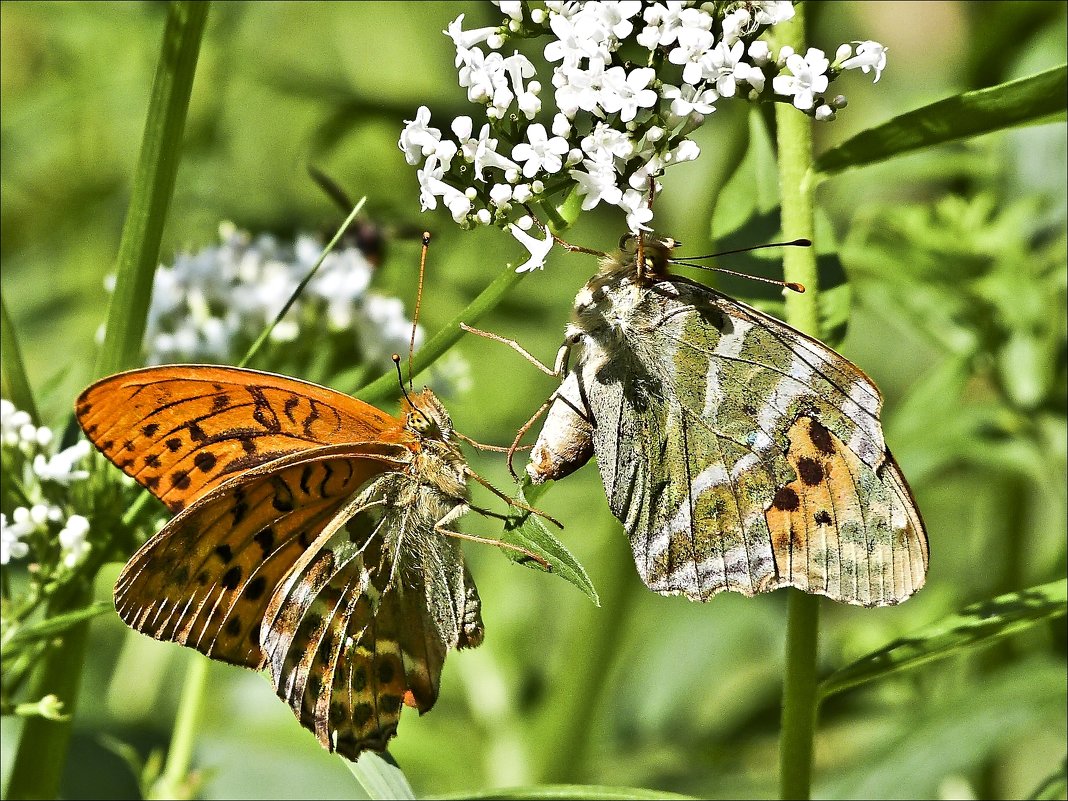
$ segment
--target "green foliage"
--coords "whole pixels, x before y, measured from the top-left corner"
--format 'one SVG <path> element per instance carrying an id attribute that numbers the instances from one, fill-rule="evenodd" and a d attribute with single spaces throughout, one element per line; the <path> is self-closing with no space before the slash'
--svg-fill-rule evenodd
<path id="1" fill-rule="evenodd" d="M 1064 797 L 1064 603 L 1068 357 L 1066 346 L 1064 5 L 1039 3 L 901 5 L 890 20 L 868 4 L 810 4 L 811 41 L 875 37 L 890 46 L 888 70 L 875 88 L 851 75 L 849 110 L 816 130 L 818 311 L 824 332 L 884 390 L 887 440 L 908 477 L 932 535 L 929 586 L 900 608 L 874 611 L 822 605 L 820 673 L 826 677 L 816 744 L 815 791 L 819 797 Z M 206 27 L 177 167 L 179 117 L 145 114 L 167 15 L 158 4 L 5 4 L 2 13 L 3 393 L 59 433 L 68 423 L 73 398 L 92 378 L 106 296 L 101 283 L 116 261 L 141 265 L 139 288 L 115 295 L 107 335 L 129 334 L 115 365 L 128 364 L 147 299 L 144 276 L 175 253 L 213 243 L 221 219 L 255 232 L 333 231 L 340 216 L 304 173 L 311 162 L 335 177 L 388 232 L 388 248 L 372 286 L 412 303 L 419 253 L 410 231 L 433 230 L 421 319 L 432 336 L 416 355 L 416 374 L 452 347 L 474 364 L 473 387 L 447 400 L 458 429 L 483 442 L 507 443 L 555 386 L 503 347 L 460 334 L 461 320 L 515 338 L 539 356 L 556 352 L 575 291 L 595 268 L 590 257 L 560 254 L 524 281 L 507 267 L 526 255 L 500 231 L 458 232 L 447 213 L 418 214 L 416 179 L 395 146 L 401 126 L 426 101 L 442 114 L 470 113 L 452 70 L 453 48 L 440 31 L 463 10 L 469 27 L 484 24 L 491 9 L 473 4 L 268 4 L 215 4 Z M 368 754 L 352 769 L 371 797 L 679 797 L 770 797 L 774 791 L 786 606 L 783 592 L 750 600 L 729 595 L 704 606 L 652 595 L 641 585 L 592 465 L 529 501 L 566 524 L 550 542 L 529 517 L 527 547 L 556 552 L 558 577 L 510 569 L 493 547 L 465 546 L 485 606 L 486 642 L 446 660 L 439 703 L 428 716 L 406 713 L 392 751 L 403 771 Z M 161 774 L 181 693 L 180 649 L 130 634 L 109 611 L 111 581 L 156 512 L 129 515 L 133 492 L 110 481 L 100 464 L 88 489 L 106 535 L 77 575 L 48 585 L 63 601 L 46 615 L 50 593 L 31 616 L 9 604 L 31 581 L 29 570 L 4 568 L 4 712 L 3 779 L 11 798 L 12 744 L 55 729 L 48 685 L 72 712 L 70 751 L 54 740 L 32 755 L 40 779 L 65 796 L 130 797 L 149 792 Z M 354 776 L 303 731 L 261 676 L 213 663 L 184 785 L 211 797 L 352 797 Z M 773 127 L 728 111 L 701 132 L 702 159 L 668 170 L 656 222 L 696 253 L 769 241 L 779 228 Z M 619 238 L 621 218 L 580 214 L 573 196 L 556 211 L 570 241 L 605 249 Z M 704 273 L 697 278 L 779 311 L 776 293 Z M 41 677 L 31 672 L 61 641 L 80 651 L 75 631 L 86 637 L 85 665 L 50 658 Z M 780 255 L 723 258 L 724 266 L 777 276 Z M 397 396 L 396 377 L 384 367 L 359 396 L 377 402 Z M 502 458 L 475 454 L 471 465 L 498 487 L 510 485 Z M 365 380 L 364 364 L 325 380 L 346 392 Z M 146 120 L 162 139 L 154 155 L 137 155 Z M 20 496 L 5 463 L 2 493 L 5 513 Z M 557 581 L 567 574 L 588 595 L 596 584 L 601 608 Z M 131 201 L 140 245 L 121 233 Z M 477 486 L 475 504 L 499 503 Z"/>

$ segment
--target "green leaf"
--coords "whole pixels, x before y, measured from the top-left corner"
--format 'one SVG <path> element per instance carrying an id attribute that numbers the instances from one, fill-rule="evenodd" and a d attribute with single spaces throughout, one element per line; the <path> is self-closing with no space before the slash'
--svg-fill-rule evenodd
<path id="1" fill-rule="evenodd" d="M 582 565 L 546 527 L 538 515 L 518 509 L 516 514 L 508 518 L 502 541 L 525 549 L 537 555 L 548 564 L 551 572 L 572 584 L 587 596 L 595 605 L 600 606 L 598 594 Z M 532 507 L 548 488 L 548 484 L 534 485 L 525 475 L 516 496 L 516 501 Z M 528 567 L 543 569 L 541 565 L 523 553 L 508 549 L 501 549 L 506 556 L 513 561 Z"/>
<path id="2" fill-rule="evenodd" d="M 570 784 L 560 784 L 498 789 L 441 795 L 427 796 L 427 798 L 442 801 L 449 799 L 599 799 L 603 801 L 611 801 L 629 799 L 663 799 L 667 801 L 683 801 L 693 797 L 667 792 L 639 788 Z"/>
<path id="3" fill-rule="evenodd" d="M 30 383 L 26 374 L 24 365 L 14 326 L 4 302 L 0 299 L 0 365 L 3 375 L 3 395 L 13 402 L 17 408 L 28 413 L 36 426 L 41 423 Z"/>
<path id="4" fill-rule="evenodd" d="M 818 181 L 848 169 L 874 163 L 930 146 L 959 140 L 1004 129 L 1037 123 L 1053 114 L 1065 111 L 1068 94 L 1068 66 L 1062 65 L 1036 75 L 987 88 L 957 95 L 894 118 L 878 127 L 863 131 L 840 145 L 825 152 L 814 161 L 813 170 Z"/>
<path id="5" fill-rule="evenodd" d="M 712 215 L 710 237 L 717 241 L 730 234 L 737 231 L 755 216 L 767 217 L 774 211 L 775 229 L 778 230 L 778 185 L 776 173 L 776 156 L 763 118 L 758 108 L 754 108 L 749 114 L 748 147 L 718 195 Z"/>
<path id="6" fill-rule="evenodd" d="M 39 640 L 57 636 L 75 625 L 91 619 L 111 610 L 113 606 L 110 601 L 98 601 L 90 604 L 85 607 L 51 617 L 34 624 L 21 627 L 5 644 L 5 650 L 26 645 Z"/>
<path id="7" fill-rule="evenodd" d="M 416 795 L 402 770 L 388 753 L 380 754 L 368 751 L 360 755 L 356 762 L 350 762 L 346 760 L 346 764 L 360 785 L 371 799 L 416 799 Z"/>
<path id="8" fill-rule="evenodd" d="M 1065 615 L 1068 610 L 1068 578 L 970 605 L 960 612 L 922 629 L 909 637 L 900 638 L 827 677 L 820 685 L 820 695 L 824 698 L 836 693 L 886 676 L 897 671 L 906 670 L 1015 633 L 1039 623 Z"/>

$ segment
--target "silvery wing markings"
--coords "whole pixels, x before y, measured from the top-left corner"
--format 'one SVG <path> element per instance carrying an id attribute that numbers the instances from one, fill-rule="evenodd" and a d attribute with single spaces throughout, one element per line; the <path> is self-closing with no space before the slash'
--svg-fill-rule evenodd
<path id="1" fill-rule="evenodd" d="M 639 572 L 651 590 L 705 601 L 724 589 L 751 595 L 788 585 L 861 606 L 897 604 L 924 583 L 928 559 L 927 535 L 906 483 L 885 445 L 879 420 L 881 397 L 868 376 L 827 346 L 748 306 L 697 283 L 667 274 L 668 246 L 647 242 L 642 275 L 633 253 L 614 253 L 602 260 L 600 272 L 579 292 L 567 334 L 571 366 L 553 399 L 527 469 L 535 483 L 568 475 L 595 453 L 611 508 L 628 533 Z"/>

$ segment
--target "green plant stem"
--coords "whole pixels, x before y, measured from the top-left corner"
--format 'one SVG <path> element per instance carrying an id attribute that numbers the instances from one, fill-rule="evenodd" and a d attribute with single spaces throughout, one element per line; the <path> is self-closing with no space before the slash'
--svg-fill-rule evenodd
<path id="1" fill-rule="evenodd" d="M 203 707 L 203 698 L 211 663 L 209 659 L 198 654 L 190 654 L 190 661 L 188 666 L 165 765 L 162 773 L 153 786 L 149 797 L 154 799 L 183 798 L 191 797 L 188 776 L 197 728 Z"/>
<path id="2" fill-rule="evenodd" d="M 177 0 L 170 4 L 159 60 L 155 74 L 138 163 L 135 172 L 130 205 L 125 221 L 120 245 L 115 289 L 109 306 L 105 338 L 96 366 L 96 375 L 106 375 L 137 365 L 141 353 L 155 269 L 158 263 L 160 243 L 177 172 L 189 99 L 209 3 L 190 0 Z"/>
<path id="3" fill-rule="evenodd" d="M 64 764 L 71 734 L 73 712 L 76 706 L 88 636 L 88 621 L 72 626 L 63 633 L 43 661 L 33 693 L 35 701 L 53 693 L 62 704 L 64 719 L 56 720 L 35 716 L 26 719 L 21 732 L 5 796 L 9 799 L 53 799 L 58 797 Z M 92 588 L 86 583 L 79 583 L 61 596 L 57 595 L 48 609 L 49 616 L 88 605 Z"/>
<path id="4" fill-rule="evenodd" d="M 511 269 L 506 269 L 493 281 L 461 312 L 439 331 L 413 356 L 413 376 L 424 370 L 460 339 L 464 332 L 460 327 L 461 322 L 473 324 L 489 311 L 498 305 L 503 298 L 527 273 L 517 273 Z M 354 395 L 367 402 L 376 402 L 400 393 L 395 372 L 391 369 L 357 390 Z"/>
<path id="5" fill-rule="evenodd" d="M 560 671 L 538 723 L 538 732 L 529 740 L 542 745 L 538 769 L 541 782 L 573 782 L 587 779 L 587 757 L 591 741 L 590 732 L 595 730 L 603 696 L 607 686 L 605 679 L 627 626 L 634 600 L 635 568 L 629 549 L 621 541 L 617 524 L 613 519 L 602 535 L 605 545 L 602 563 L 608 562 L 596 580 L 602 605 L 596 608 L 582 600 L 569 628 L 573 640 L 564 653 L 568 654 L 567 669 Z"/>
<path id="6" fill-rule="evenodd" d="M 819 598 L 794 589 L 789 589 L 786 654 L 780 740 L 780 799 L 809 799 L 811 791 L 812 758 L 818 706 L 817 675 Z M 810 178 L 812 159 L 811 120 L 789 105 L 777 104 L 775 108 L 777 132 L 783 234 L 789 238 L 814 236 L 813 187 Z M 786 299 L 786 319 L 792 325 L 813 336 L 820 336 L 817 300 L 819 286 L 815 248 L 787 248 L 784 253 L 784 279 L 804 284 L 807 291 L 803 294 L 789 293 Z M 804 4 L 796 5 L 794 19 L 783 27 L 775 46 L 791 45 L 796 52 L 805 52 Z"/>

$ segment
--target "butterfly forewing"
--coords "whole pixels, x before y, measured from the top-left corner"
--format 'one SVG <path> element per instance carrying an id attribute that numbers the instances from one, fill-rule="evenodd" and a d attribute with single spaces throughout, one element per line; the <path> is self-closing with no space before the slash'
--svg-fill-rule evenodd
<path id="1" fill-rule="evenodd" d="M 239 368 L 196 365 L 167 365 L 130 371 L 101 380 L 84 391 L 76 403 L 76 415 L 91 442 L 115 464 L 162 500 L 173 511 L 178 511 L 230 477 L 285 455 L 323 445 L 368 441 L 412 441 L 396 419 L 374 407 L 336 391 L 294 379 Z"/>

